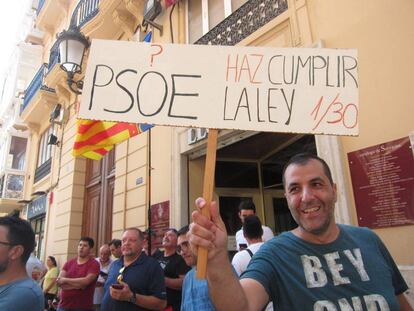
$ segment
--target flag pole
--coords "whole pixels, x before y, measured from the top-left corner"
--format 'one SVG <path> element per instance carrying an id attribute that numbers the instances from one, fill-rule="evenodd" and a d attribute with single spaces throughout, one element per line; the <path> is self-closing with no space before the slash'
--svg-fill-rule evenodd
<path id="1" fill-rule="evenodd" d="M 151 173 L 152 169 L 151 156 L 151 126 L 148 131 L 148 183 L 147 181 L 148 189 L 148 243 L 148 252 L 149 256 L 152 256 L 152 238 L 151 217 Z M 150 30 L 146 35 L 143 41 L 146 42 L 152 42 L 153 37 L 152 34 L 152 28 L 150 28 Z"/>
<path id="2" fill-rule="evenodd" d="M 151 248 L 152 240 L 151 216 L 151 172 L 152 168 L 151 159 L 151 129 L 152 128 L 148 129 L 148 179 L 147 183 L 148 189 L 148 256 L 152 256 Z"/>

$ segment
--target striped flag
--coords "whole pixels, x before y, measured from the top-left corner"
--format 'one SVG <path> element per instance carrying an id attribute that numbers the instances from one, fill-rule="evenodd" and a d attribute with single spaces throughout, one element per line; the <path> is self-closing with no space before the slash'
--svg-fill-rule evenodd
<path id="1" fill-rule="evenodd" d="M 73 156 L 80 156 L 94 160 L 99 160 L 108 152 L 113 149 L 114 145 L 141 133 L 153 127 L 153 125 L 143 124 L 135 124 L 120 122 L 115 122 L 91 120 L 85 120 L 77 119 L 77 126 L 78 128 L 72 152 Z M 144 39 L 145 42 L 151 42 L 152 32 L 149 32 Z"/>
<path id="2" fill-rule="evenodd" d="M 126 140 L 147 130 L 152 127 L 152 125 L 142 124 L 135 124 L 103 121 L 85 120 L 78 120 L 78 128 L 72 153 L 75 156 L 80 156 L 95 160 L 99 160 L 108 152 L 112 149 L 115 144 Z"/>

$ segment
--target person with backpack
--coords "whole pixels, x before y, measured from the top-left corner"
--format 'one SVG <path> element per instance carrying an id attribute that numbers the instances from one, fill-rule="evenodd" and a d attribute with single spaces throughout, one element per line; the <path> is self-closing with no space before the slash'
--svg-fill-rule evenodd
<path id="1" fill-rule="evenodd" d="M 263 231 L 261 222 L 259 218 L 255 215 L 248 215 L 244 220 L 242 228 L 244 237 L 248 243 L 248 247 L 242 250 L 235 254 L 233 258 L 232 263 L 234 269 L 239 277 L 245 271 L 253 256 L 261 247 L 264 243 L 262 240 Z M 273 310 L 273 304 L 274 303 L 270 302 L 265 309 L 267 311 Z"/>

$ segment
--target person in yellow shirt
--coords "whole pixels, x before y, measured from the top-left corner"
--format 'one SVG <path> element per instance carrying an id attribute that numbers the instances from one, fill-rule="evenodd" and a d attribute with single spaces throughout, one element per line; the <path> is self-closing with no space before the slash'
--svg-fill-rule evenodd
<path id="1" fill-rule="evenodd" d="M 51 304 L 54 299 L 57 295 L 58 287 L 56 283 L 56 280 L 58 276 L 58 271 L 56 259 L 52 256 L 48 256 L 46 263 L 48 270 L 45 275 L 43 285 L 43 290 L 45 298 L 45 309 L 47 310 L 51 310 Z"/>

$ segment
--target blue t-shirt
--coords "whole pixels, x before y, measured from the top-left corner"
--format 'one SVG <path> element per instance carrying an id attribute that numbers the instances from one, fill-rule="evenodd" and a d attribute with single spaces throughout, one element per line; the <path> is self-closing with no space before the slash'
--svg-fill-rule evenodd
<path id="1" fill-rule="evenodd" d="M 263 285 L 274 305 L 275 310 L 400 310 L 397 295 L 401 294 L 408 288 L 391 256 L 377 235 L 367 228 L 339 225 L 340 233 L 337 239 L 331 243 L 322 245 L 306 242 L 290 232 L 285 233 L 274 239 L 265 243 L 252 259 L 247 269 L 240 277 L 255 279 Z"/>
<path id="2" fill-rule="evenodd" d="M 137 294 L 150 296 L 154 296 L 161 299 L 166 299 L 166 292 L 164 280 L 164 274 L 158 262 L 154 259 L 142 252 L 138 259 L 123 270 L 122 275 L 123 276 L 122 281 L 128 284 L 131 291 Z M 123 265 L 123 257 L 113 262 L 109 271 L 107 280 L 104 286 L 104 293 L 100 311 L 114 311 L 118 310 L 129 311 L 146 311 L 147 309 L 138 306 L 138 305 L 125 301 L 114 300 L 110 295 L 109 287 L 113 284 L 117 283 L 117 279 L 120 273 L 119 272 Z"/>
<path id="3" fill-rule="evenodd" d="M 183 282 L 182 291 L 182 298 L 181 311 L 214 311 L 215 309 L 210 299 L 208 287 L 207 280 L 203 279 L 196 279 L 196 272 L 195 267 L 186 274 Z"/>
<path id="4" fill-rule="evenodd" d="M 4 311 L 21 310 L 39 311 L 43 311 L 44 307 L 44 296 L 42 291 L 39 285 L 30 278 L 24 278 L 16 281 L 2 286 L 0 286 L 0 310 Z"/>

